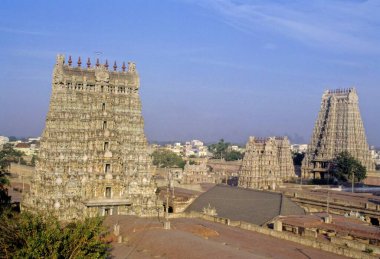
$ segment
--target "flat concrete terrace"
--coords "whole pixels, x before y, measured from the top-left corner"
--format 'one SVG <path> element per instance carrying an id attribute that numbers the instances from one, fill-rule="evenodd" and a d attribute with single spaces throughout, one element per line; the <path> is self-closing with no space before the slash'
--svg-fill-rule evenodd
<path id="1" fill-rule="evenodd" d="M 330 209 L 334 209 L 334 212 L 344 213 L 352 211 L 357 211 L 370 217 L 380 217 L 380 197 L 370 193 L 352 193 L 348 192 L 324 189 L 312 189 L 309 187 L 289 187 L 280 189 L 285 195 L 300 204 L 303 204 L 311 208 L 313 207 L 317 209 L 320 208 L 325 209 L 327 206 L 327 199 L 329 199 L 329 203 Z"/>
<path id="2" fill-rule="evenodd" d="M 323 217 L 328 217 L 328 213 L 317 213 L 312 215 L 304 215 L 284 216 L 280 216 L 279 220 L 285 224 L 298 227 L 322 229 L 328 231 L 333 231 L 340 234 L 343 234 L 364 239 L 370 239 L 380 244 L 380 227 L 371 226 L 367 223 L 361 221 L 355 218 L 346 217 L 338 215 L 331 215 L 331 223 L 323 223 Z"/>
<path id="3" fill-rule="evenodd" d="M 254 232 L 228 226 L 199 219 L 187 219 L 183 218 L 171 219 L 171 230 L 164 230 L 162 224 L 157 219 L 139 218 L 132 216 L 110 216 L 105 219 L 105 224 L 112 231 L 114 224 L 118 223 L 120 226 L 120 233 L 126 241 L 119 244 L 115 242 L 112 243 L 112 255 L 116 258 L 322 258 L 326 259 L 331 258 L 344 258 L 344 257 L 287 241 L 268 236 Z"/>

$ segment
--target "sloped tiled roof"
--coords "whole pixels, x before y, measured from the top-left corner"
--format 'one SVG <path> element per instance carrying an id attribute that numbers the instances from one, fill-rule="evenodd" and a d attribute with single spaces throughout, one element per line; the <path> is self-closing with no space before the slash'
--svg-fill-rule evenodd
<path id="1" fill-rule="evenodd" d="M 29 143 L 25 143 L 21 142 L 22 143 L 17 143 L 15 147 L 16 148 L 30 148 L 30 144 Z"/>
<path id="2" fill-rule="evenodd" d="M 222 185 L 218 185 L 199 196 L 186 210 L 188 212 L 192 211 L 203 212 L 203 208 L 210 206 L 215 208 L 218 216 L 237 221 L 243 221 L 260 225 L 262 225 L 280 215 L 304 215 L 305 213 L 303 209 L 280 193 L 278 193 L 233 187 Z"/>

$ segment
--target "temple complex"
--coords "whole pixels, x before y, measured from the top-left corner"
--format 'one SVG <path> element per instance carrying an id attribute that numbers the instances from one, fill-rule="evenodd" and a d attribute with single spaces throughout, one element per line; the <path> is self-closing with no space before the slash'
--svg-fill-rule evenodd
<path id="1" fill-rule="evenodd" d="M 340 153 L 347 150 L 351 155 L 360 161 L 367 169 L 367 171 L 371 171 L 375 170 L 375 165 L 370 153 L 369 147 L 367 143 L 366 136 L 358 105 L 358 95 L 354 88 L 349 89 L 327 90 L 322 97 L 321 107 L 315 125 L 311 141 L 304 159 L 302 167 L 302 173 L 304 177 L 311 178 L 324 178 L 325 174 L 329 172 L 330 166 L 330 162 Z"/>
<path id="2" fill-rule="evenodd" d="M 242 187 L 258 189 L 274 189 L 285 180 L 288 180 L 295 176 L 294 166 L 291 154 L 289 140 L 285 137 L 271 137 L 262 139 L 260 138 L 250 137 L 246 145 L 246 149 L 239 175 L 238 187 Z"/>
<path id="3" fill-rule="evenodd" d="M 64 220 L 71 220 L 87 216 L 124 214 L 143 216 L 152 216 L 157 214 L 157 198 L 155 192 L 156 187 L 152 177 L 151 159 L 147 152 L 147 141 L 144 134 L 144 124 L 141 112 L 141 104 L 139 94 L 139 77 L 134 63 L 129 62 L 127 68 L 124 62 L 119 72 L 116 61 L 110 70 L 107 60 L 104 64 L 99 64 L 99 58 L 93 67 L 89 58 L 83 68 L 80 57 L 75 68 L 70 55 L 66 65 L 64 55 L 58 55 L 53 74 L 51 98 L 44 131 L 42 135 L 35 175 L 32 181 L 30 193 L 25 195 L 22 205 L 22 209 L 33 211 L 51 211 Z"/>

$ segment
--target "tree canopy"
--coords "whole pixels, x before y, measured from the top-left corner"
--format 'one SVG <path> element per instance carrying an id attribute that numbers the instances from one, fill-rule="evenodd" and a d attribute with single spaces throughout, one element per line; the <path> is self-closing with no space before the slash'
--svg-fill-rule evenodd
<path id="1" fill-rule="evenodd" d="M 302 164 L 303 158 L 304 160 L 305 153 L 301 153 L 296 152 L 292 153 L 293 164 L 299 166 L 303 165 Z"/>
<path id="2" fill-rule="evenodd" d="M 153 152 L 152 155 L 153 160 L 153 164 L 161 168 L 166 168 L 175 167 L 184 168 L 185 163 L 183 159 L 180 156 L 169 150 L 163 149 L 158 149 Z"/>
<path id="3" fill-rule="evenodd" d="M 220 139 L 218 143 L 209 145 L 209 147 L 208 148 L 211 153 L 213 153 L 213 158 L 218 159 L 224 158 L 226 161 L 230 161 L 239 160 L 243 158 L 244 154 L 238 151 L 234 150 L 230 150 L 229 147 L 232 145 L 228 142 L 225 142 L 224 139 Z"/>
<path id="4" fill-rule="evenodd" d="M 0 152 L 0 170 L 5 170 L 8 165 L 12 162 L 16 163 L 20 162 L 21 164 L 25 164 L 25 162 L 23 158 L 21 157 L 25 154 L 23 152 L 15 150 L 10 144 L 5 144 Z"/>
<path id="5" fill-rule="evenodd" d="M 33 214 L 27 212 L 17 213 L 7 211 L 0 216 L 0 250 L 1 258 L 107 258 L 109 251 L 109 245 L 105 243 L 103 238 L 106 233 L 102 225 L 103 219 L 98 217 L 96 218 L 90 218 L 72 223 L 66 224 L 61 223 L 54 216 Z"/>
<path id="6" fill-rule="evenodd" d="M 213 158 L 218 159 L 225 158 L 225 154 L 227 153 L 227 150 L 230 144 L 230 143 L 224 141 L 224 139 L 220 139 L 218 143 L 214 144 L 212 144 L 208 147 L 209 151 L 213 153 Z"/>
<path id="7" fill-rule="evenodd" d="M 244 155 L 244 154 L 238 151 L 234 150 L 230 151 L 228 151 L 225 155 L 225 160 L 228 161 L 232 161 L 239 160 L 243 159 Z"/>
<path id="8" fill-rule="evenodd" d="M 348 152 L 344 150 L 344 152 L 339 153 L 335 159 L 334 159 L 332 164 L 333 168 L 333 172 L 335 176 L 337 179 L 345 182 L 350 181 L 352 181 L 352 174 L 354 174 L 354 181 L 359 182 L 366 178 L 366 167 L 364 166 Z"/>
<path id="9" fill-rule="evenodd" d="M 0 171 L 0 215 L 3 211 L 3 210 L 9 207 L 11 201 L 11 197 L 8 194 L 8 187 L 10 183 L 8 178 L 7 177 L 4 172 Z"/>

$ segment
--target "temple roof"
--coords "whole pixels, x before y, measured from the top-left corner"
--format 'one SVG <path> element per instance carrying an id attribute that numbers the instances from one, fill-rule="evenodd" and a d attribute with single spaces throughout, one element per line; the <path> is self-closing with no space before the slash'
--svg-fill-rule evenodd
<path id="1" fill-rule="evenodd" d="M 203 212 L 203 209 L 209 206 L 216 209 L 217 216 L 230 219 L 236 221 L 243 221 L 260 225 L 262 225 L 270 221 L 280 215 L 305 215 L 304 210 L 292 201 L 287 198 L 280 193 L 278 193 L 233 187 L 222 185 L 218 185 L 199 196 L 186 210 L 188 212 L 192 211 Z"/>

